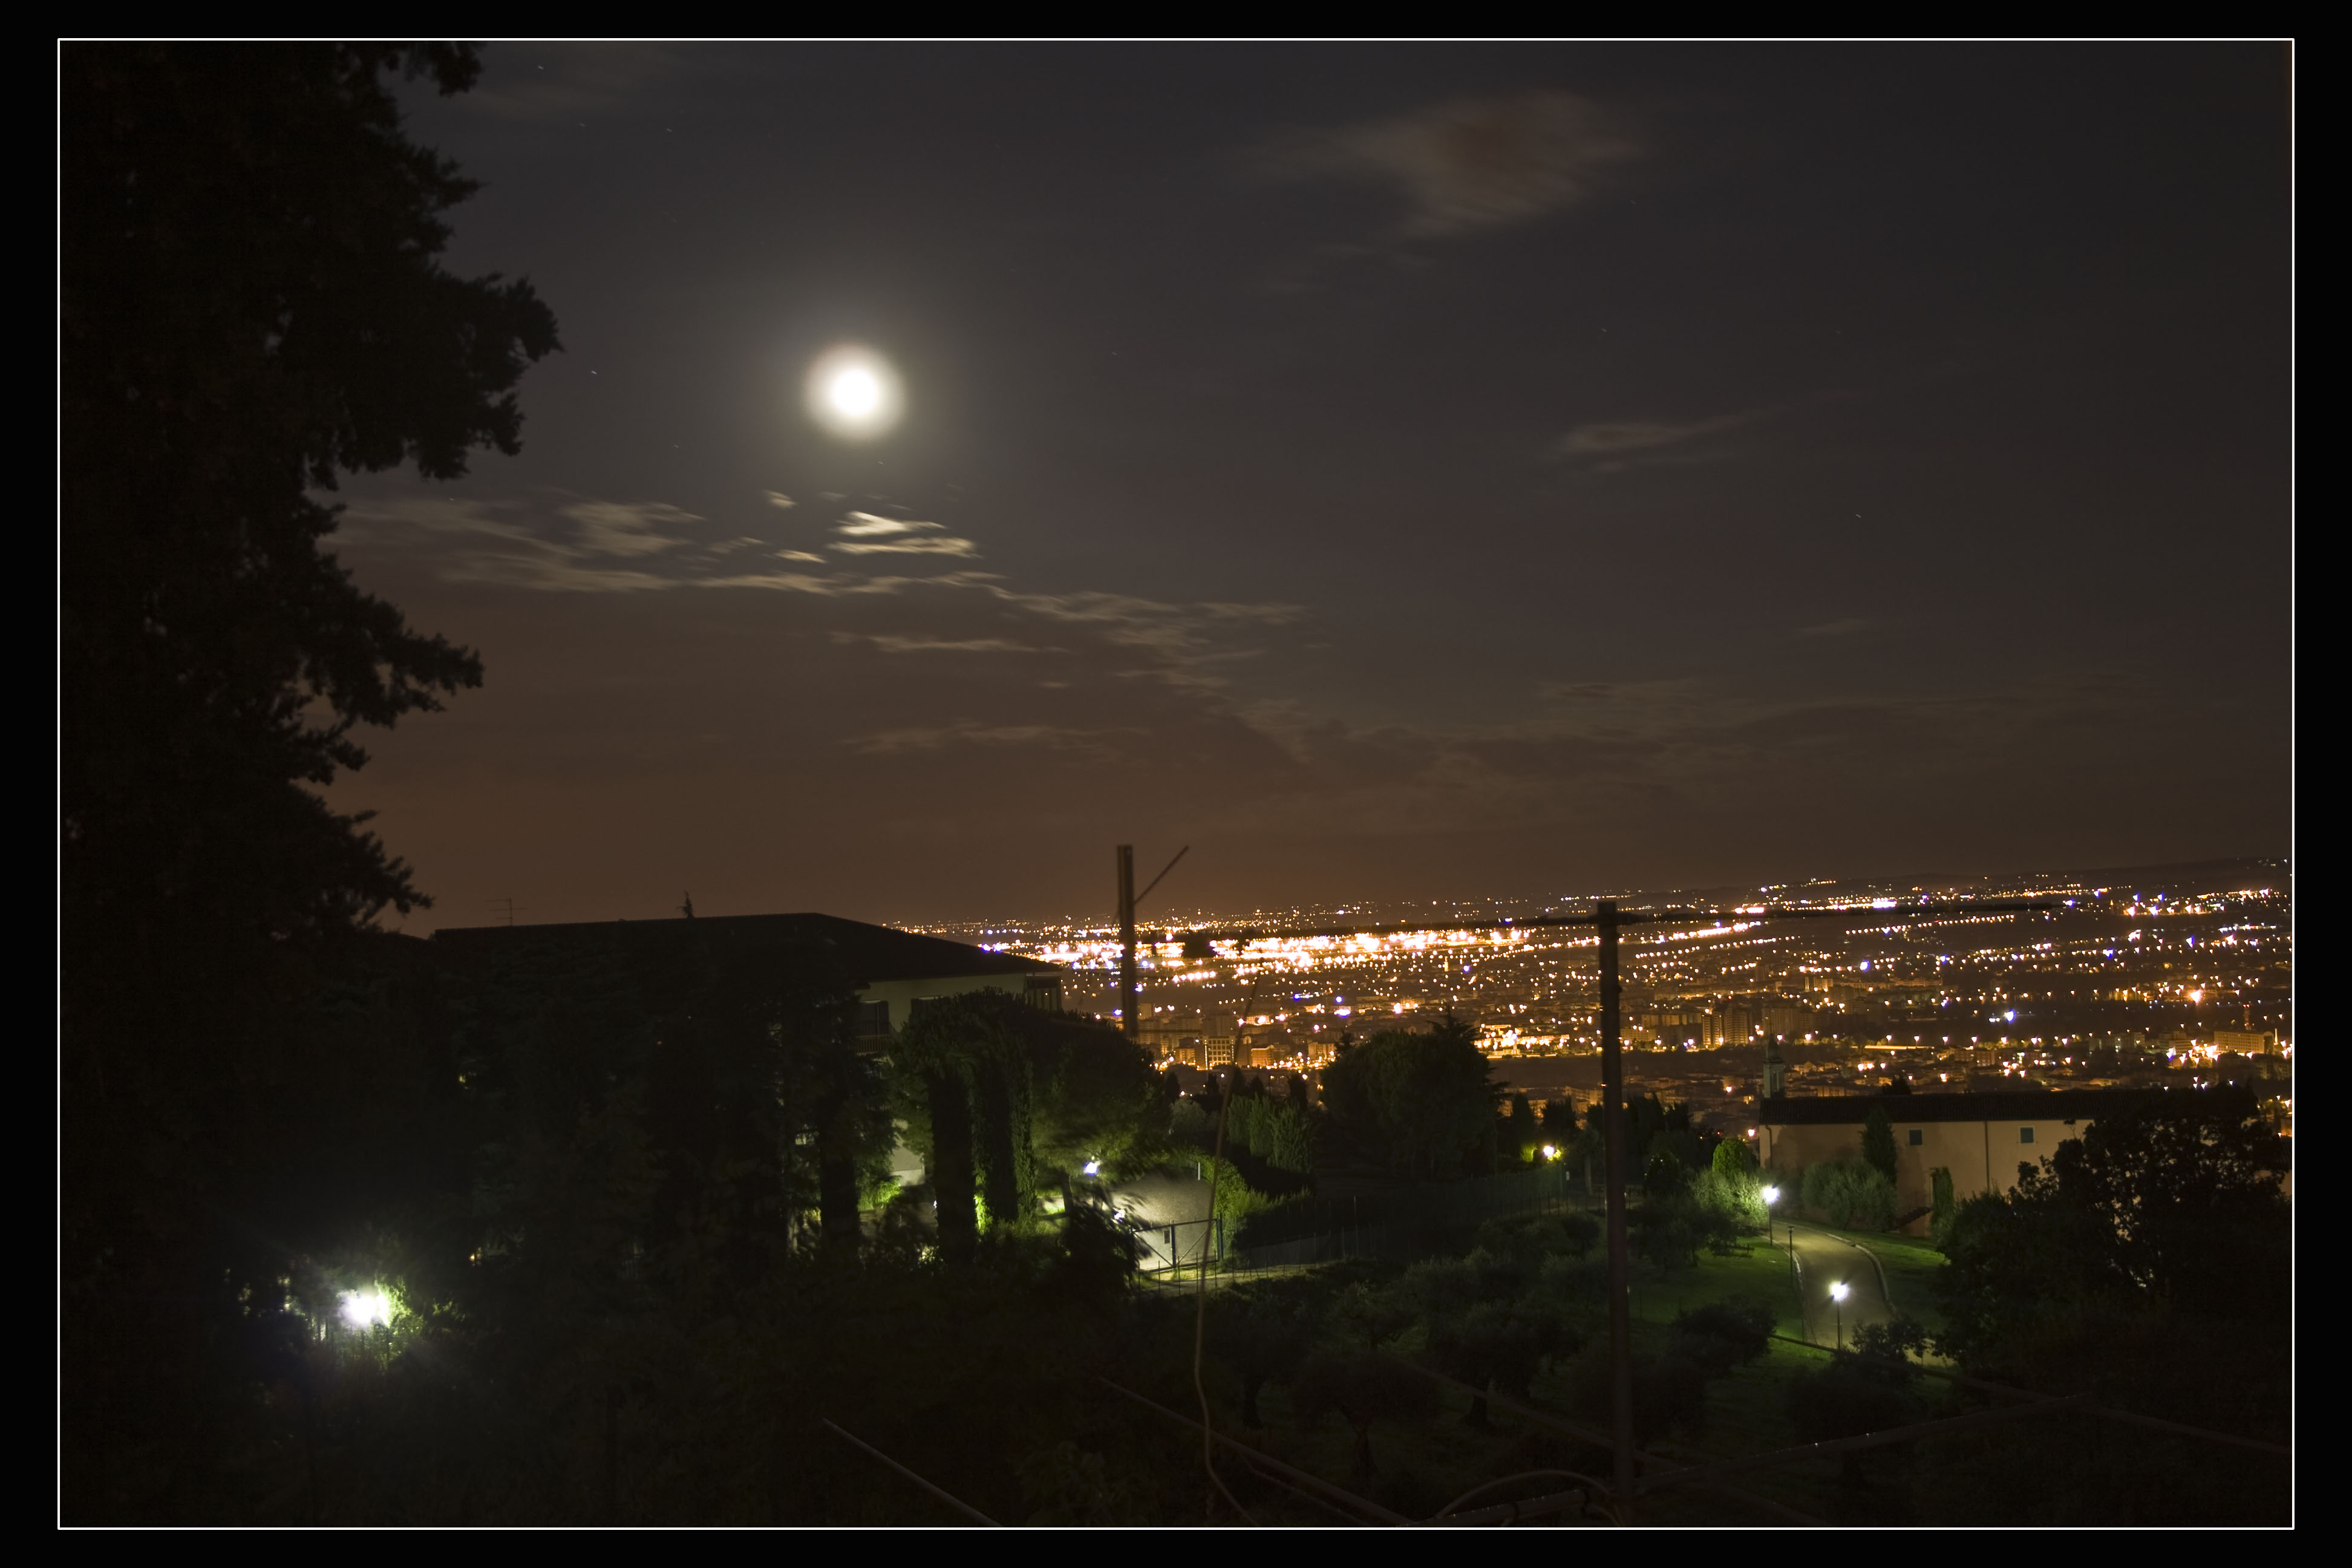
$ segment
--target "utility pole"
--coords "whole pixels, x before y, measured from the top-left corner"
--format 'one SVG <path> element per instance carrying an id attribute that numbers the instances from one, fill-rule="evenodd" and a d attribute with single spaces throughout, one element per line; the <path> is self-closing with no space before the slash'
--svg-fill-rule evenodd
<path id="1" fill-rule="evenodd" d="M 1139 1037 L 1139 1023 L 1137 1017 L 1138 975 L 1136 942 L 1133 846 L 1120 845 L 1117 847 L 1118 910 L 1121 944 L 1121 953 L 1118 995 L 1122 1031 L 1131 1039 Z"/>
<path id="2" fill-rule="evenodd" d="M 1600 900 L 1594 905 L 1593 921 L 1598 932 L 1599 952 L 1608 1274 L 1612 1381 L 1612 1492 L 1629 1520 L 1634 1483 L 1633 1385 L 1630 1316 L 1630 1268 L 1624 1172 L 1624 1087 L 1621 1032 L 1618 912 L 1614 900 Z"/>
<path id="3" fill-rule="evenodd" d="M 1135 889 L 1132 845 L 1117 846 L 1118 910 L 1121 945 L 1121 954 L 1118 987 L 1118 1007 L 1122 1030 L 1132 1040 L 1139 1037 L 1136 910 L 1139 904 L 1189 851 L 1189 845 L 1182 847 L 1139 894 Z"/>
<path id="4" fill-rule="evenodd" d="M 1865 919 L 1877 923 L 1966 914 L 2049 912 L 2054 905 L 2048 900 L 1990 900 L 1908 904 L 1894 910 L 1848 905 L 1767 909 L 1621 911 L 1613 900 L 1597 900 L 1590 915 L 1543 916 L 1507 922 L 1515 931 L 1593 926 L 1598 931 L 1603 1093 L 1601 1101 L 1610 1306 L 1613 1467 L 1612 1489 L 1628 1521 L 1636 1478 L 1633 1432 L 1633 1391 L 1625 1158 L 1625 1086 L 1621 1037 L 1620 926 L 1707 918 L 1718 924 L 1797 918 Z M 1474 924 L 1305 929 L 1248 933 L 1254 937 L 1292 938 L 1497 929 L 1492 921 Z M 1792 1271 L 1799 1268 L 1791 1226 L 1790 1254 Z"/>

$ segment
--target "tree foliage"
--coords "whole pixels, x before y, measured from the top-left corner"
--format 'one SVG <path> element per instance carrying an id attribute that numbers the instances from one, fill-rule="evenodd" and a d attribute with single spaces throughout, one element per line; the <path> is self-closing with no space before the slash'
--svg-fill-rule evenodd
<path id="1" fill-rule="evenodd" d="M 1379 1473 L 1370 1438 L 1375 1423 L 1417 1424 L 1428 1421 L 1437 1412 L 1436 1390 L 1427 1379 L 1386 1356 L 1369 1352 L 1326 1352 L 1316 1354 L 1300 1371 L 1292 1390 L 1293 1405 L 1306 1420 L 1317 1420 L 1328 1413 L 1338 1413 L 1355 1432 L 1350 1472 L 1359 1478 Z"/>
<path id="2" fill-rule="evenodd" d="M 1893 1128 L 1884 1106 L 1874 1106 L 1866 1118 L 1861 1138 L 1862 1157 L 1864 1163 L 1883 1176 L 1891 1186 L 1897 1178 L 1897 1153 Z"/>
<path id="3" fill-rule="evenodd" d="M 555 348 L 554 321 L 526 282 L 453 277 L 439 266 L 450 208 L 473 189 L 448 162 L 405 141 L 387 77 L 424 76 L 446 94 L 471 85 L 475 53 L 458 46 L 73 43 L 60 48 L 60 746 L 63 1372 L 82 1415 L 67 1435 L 68 1492 L 102 1469 L 112 1510 L 222 1461 L 221 1412 L 241 1409 L 258 1321 L 247 1308 L 339 1238 L 281 1223 L 338 1178 L 303 1162 L 380 1113 L 456 1086 L 423 1046 L 382 1059 L 418 1079 L 363 1107 L 341 1095 L 345 1064 L 329 1061 L 308 998 L 377 963 L 355 936 L 379 910 L 422 902 L 406 869 L 355 817 L 335 814 L 317 791 L 366 759 L 354 731 L 390 724 L 479 680 L 479 662 L 357 588 L 324 547 L 336 513 L 317 498 L 343 474 L 411 463 L 428 479 L 461 475 L 474 447 L 516 450 L 521 420 L 512 390 L 527 364 Z"/>
<path id="4" fill-rule="evenodd" d="M 1323 1072 L 1323 1100 L 1330 1131 L 1354 1157 L 1412 1180 L 1440 1180 L 1492 1169 L 1496 1113 L 1502 1089 L 1490 1079 L 1488 1062 L 1477 1047 L 1475 1027 L 1448 1013 L 1428 1032 L 1386 1031 L 1342 1052 Z"/>
<path id="5" fill-rule="evenodd" d="M 554 321 L 526 282 L 452 278 L 436 261 L 450 233 L 444 214 L 475 189 L 449 162 L 404 141 L 385 74 L 428 75 L 445 94 L 469 87 L 478 68 L 471 49 L 446 45 L 79 45 L 62 50 L 62 641 L 66 876 L 74 947 L 100 952 L 108 928 L 143 925 L 207 947 L 341 931 L 388 903 L 409 909 L 418 897 L 403 867 L 309 789 L 365 761 L 352 729 L 389 723 L 480 679 L 473 655 L 409 629 L 394 607 L 360 592 L 321 546 L 336 514 L 314 497 L 345 473 L 411 463 L 429 479 L 463 475 L 472 447 L 517 450 L 521 419 L 512 389 L 527 364 L 555 348 Z"/>
<path id="6" fill-rule="evenodd" d="M 1800 1187 L 1801 1202 L 1805 1208 L 1819 1213 L 1829 1224 L 1842 1228 L 1869 1230 L 1891 1230 L 1895 1220 L 1895 1195 L 1893 1183 L 1877 1169 L 1863 1160 L 1823 1161 L 1805 1169 Z"/>
<path id="7" fill-rule="evenodd" d="M 2018 1318 L 2102 1301 L 2147 1303 L 2227 1320 L 2284 1315 L 2292 1269 L 2289 1216 L 2276 1175 L 2277 1142 L 2243 1092 L 2210 1091 L 2102 1118 L 2036 1165 L 2020 1165 L 2020 1183 L 2011 1193 L 1978 1194 L 1958 1207 L 1945 1247 L 1950 1266 L 1938 1276 L 1958 1345 L 1989 1342 Z"/>

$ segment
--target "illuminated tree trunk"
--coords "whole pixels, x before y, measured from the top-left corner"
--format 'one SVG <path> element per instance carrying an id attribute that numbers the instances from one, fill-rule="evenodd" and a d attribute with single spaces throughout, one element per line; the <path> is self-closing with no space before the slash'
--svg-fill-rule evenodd
<path id="1" fill-rule="evenodd" d="M 1029 1190 L 1028 1108 L 1022 1066 L 1000 1059 L 985 1061 L 974 1076 L 977 1103 L 976 1142 L 983 1198 L 992 1227 L 1011 1222 L 1024 1212 Z"/>
<path id="2" fill-rule="evenodd" d="M 935 1202 L 940 1256 L 953 1262 L 968 1261 L 975 1251 L 977 1236 L 971 1107 L 963 1075 L 950 1068 L 936 1068 L 924 1074 L 932 1122 L 932 1155 L 929 1177 Z"/>

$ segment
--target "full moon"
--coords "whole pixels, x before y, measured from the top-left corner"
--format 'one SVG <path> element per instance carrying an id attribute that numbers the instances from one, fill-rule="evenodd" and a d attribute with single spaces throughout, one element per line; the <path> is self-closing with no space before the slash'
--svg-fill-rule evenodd
<path id="1" fill-rule="evenodd" d="M 805 388 L 809 413 L 818 423 L 837 437 L 849 439 L 866 439 L 883 435 L 895 426 L 901 413 L 902 395 L 896 374 L 883 356 L 859 345 L 841 345 L 820 356 L 811 367 Z"/>

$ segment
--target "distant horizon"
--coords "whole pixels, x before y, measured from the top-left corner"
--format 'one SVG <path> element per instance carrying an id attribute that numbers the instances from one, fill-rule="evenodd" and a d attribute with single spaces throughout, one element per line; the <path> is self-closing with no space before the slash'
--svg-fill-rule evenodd
<path id="1" fill-rule="evenodd" d="M 1422 906 L 1454 911 L 1475 906 L 1528 910 L 1588 905 L 1595 900 L 1651 900 L 1684 895 L 1700 899 L 1845 887 L 1863 889 L 1955 887 L 1960 884 L 2062 878 L 2106 885 L 2133 878 L 2150 885 L 2257 865 L 2273 866 L 2291 877 L 2287 856 L 2253 854 L 2138 864 L 1964 872 L 1948 871 L 1811 879 L 1762 884 L 1729 881 L 1545 894 L 1475 895 L 1446 899 L 1363 897 L 1237 907 L 1202 904 L 1174 910 L 1148 910 L 1139 919 L 1139 931 L 1179 931 L 1281 914 L 1319 917 L 1359 910 L 1382 911 L 1383 918 Z M 991 928 L 1104 927 L 1116 922 L 1108 897 L 1100 910 L 1049 915 L 995 914 L 963 918 L 876 918 L 817 907 L 777 905 L 755 909 L 697 907 L 696 916 L 708 918 L 805 913 L 820 913 L 927 933 L 973 932 Z M 517 918 L 514 926 L 587 924 L 685 918 L 677 905 L 647 913 L 582 915 L 561 919 Z M 385 929 L 422 937 L 442 929 L 484 929 L 509 924 L 506 920 L 424 921 L 435 911 L 420 910 L 406 921 L 383 920 Z M 517 916 L 533 914 L 529 905 L 517 900 Z"/>

